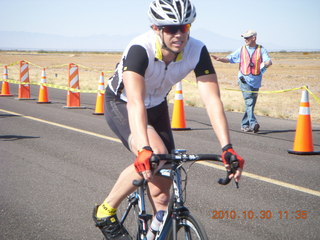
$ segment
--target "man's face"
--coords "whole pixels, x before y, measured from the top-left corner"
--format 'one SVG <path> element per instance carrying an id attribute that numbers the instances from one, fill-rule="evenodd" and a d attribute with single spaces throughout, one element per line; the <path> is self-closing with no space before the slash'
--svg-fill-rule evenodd
<path id="1" fill-rule="evenodd" d="M 177 25 L 163 26 L 158 29 L 159 31 L 160 36 L 167 48 L 176 53 L 178 53 L 182 51 L 186 45 L 189 37 L 189 34 L 190 24 L 185 24 L 187 25 Z"/>
<path id="2" fill-rule="evenodd" d="M 251 36 L 249 37 L 245 37 L 244 39 L 247 46 L 254 46 L 256 42 L 255 43 L 256 39 L 256 36 Z"/>

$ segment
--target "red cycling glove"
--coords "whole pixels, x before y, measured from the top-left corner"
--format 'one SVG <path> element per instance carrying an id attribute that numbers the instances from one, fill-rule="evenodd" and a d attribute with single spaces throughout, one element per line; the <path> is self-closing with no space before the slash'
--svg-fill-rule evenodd
<path id="1" fill-rule="evenodd" d="M 143 172 L 147 170 L 150 170 L 150 159 L 152 156 L 153 152 L 151 147 L 147 146 L 146 146 L 139 150 L 138 152 L 138 156 L 137 156 L 135 161 L 134 164 L 136 171 L 139 173 Z"/>
<path id="2" fill-rule="evenodd" d="M 232 155 L 234 155 L 239 164 L 239 168 L 243 169 L 245 160 L 234 151 L 232 147 L 232 144 L 227 144 L 226 146 L 222 148 L 223 153 L 222 154 L 222 160 L 225 166 L 226 165 L 230 165 Z"/>

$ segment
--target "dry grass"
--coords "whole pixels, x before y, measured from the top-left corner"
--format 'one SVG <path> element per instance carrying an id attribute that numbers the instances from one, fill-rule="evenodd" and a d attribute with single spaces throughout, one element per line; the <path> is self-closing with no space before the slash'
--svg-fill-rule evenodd
<path id="1" fill-rule="evenodd" d="M 67 64 L 72 63 L 80 64 L 80 83 L 81 89 L 92 90 L 97 89 L 99 77 L 102 71 L 106 72 L 106 79 L 112 75 L 108 72 L 114 70 L 116 64 L 120 59 L 122 53 L 65 53 L 11 52 L 0 52 L 0 64 L 4 65 L 8 65 L 21 60 L 27 61 L 35 65 L 30 65 L 30 81 L 40 81 L 41 77 L 41 68 L 46 67 L 47 81 L 48 83 L 67 86 Z M 304 85 L 308 85 L 310 90 L 317 96 L 320 97 L 320 52 L 275 52 L 277 53 L 269 53 L 273 61 L 273 66 L 265 73 L 263 81 L 261 91 L 273 91 L 296 88 Z M 259 94 L 256 110 L 257 115 L 296 120 L 298 115 L 299 105 L 301 94 L 301 90 L 282 93 Z M 242 112 L 244 108 L 242 96 L 236 82 L 238 67 L 236 64 L 226 64 L 218 62 L 213 62 L 217 72 L 220 86 L 222 99 L 227 111 L 233 111 Z M 194 74 L 190 73 L 183 83 L 183 89 L 184 101 L 186 105 L 197 106 L 203 107 L 197 93 Z M 316 102 L 312 96 L 310 96 L 311 112 L 312 121 L 320 124 L 320 104 Z M 9 66 L 9 78 L 18 80 L 18 65 Z M 170 91 L 169 98 L 170 102 L 173 102 L 174 96 L 174 91 Z M 225 53 L 217 53 L 214 55 L 225 56 Z M 226 89 L 233 89 L 237 91 L 228 90 Z"/>

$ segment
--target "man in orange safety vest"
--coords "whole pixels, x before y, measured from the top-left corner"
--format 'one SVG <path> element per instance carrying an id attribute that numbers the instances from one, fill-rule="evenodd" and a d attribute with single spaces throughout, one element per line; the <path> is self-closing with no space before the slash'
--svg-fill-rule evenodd
<path id="1" fill-rule="evenodd" d="M 238 83 L 242 92 L 246 107 L 244 115 L 241 124 L 241 130 L 244 132 L 251 132 L 258 133 L 260 126 L 254 114 L 254 110 L 256 103 L 258 95 L 259 88 L 261 87 L 262 76 L 268 67 L 272 65 L 272 62 L 270 58 L 266 49 L 262 46 L 256 43 L 257 36 L 257 32 L 253 30 L 249 30 L 241 35 L 245 41 L 245 45 L 235 51 L 226 57 L 219 57 L 211 55 L 212 58 L 218 61 L 225 63 L 239 63 Z"/>

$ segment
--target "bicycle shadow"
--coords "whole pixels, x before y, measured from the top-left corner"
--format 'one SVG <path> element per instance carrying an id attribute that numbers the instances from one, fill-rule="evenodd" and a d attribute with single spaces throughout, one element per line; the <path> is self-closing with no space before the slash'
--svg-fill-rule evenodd
<path id="1" fill-rule="evenodd" d="M 25 139 L 29 139 L 40 138 L 39 136 L 31 136 L 15 135 L 0 135 L 0 141 L 13 141 Z"/>
<path id="2" fill-rule="evenodd" d="M 11 114 L 0 114 L 0 118 L 4 118 L 13 117 L 19 117 L 19 115 Z"/>

